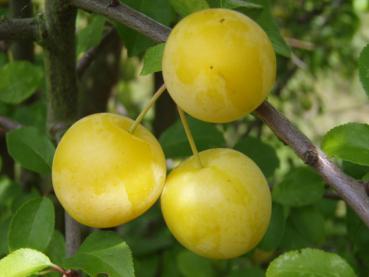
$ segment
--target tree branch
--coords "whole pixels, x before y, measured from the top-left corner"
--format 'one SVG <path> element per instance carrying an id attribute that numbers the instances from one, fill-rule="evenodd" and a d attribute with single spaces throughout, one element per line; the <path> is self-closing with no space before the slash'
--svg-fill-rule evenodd
<path id="1" fill-rule="evenodd" d="M 76 52 L 75 47 L 76 43 L 75 34 L 76 9 L 66 4 L 65 0 L 45 0 L 45 12 L 46 28 L 48 35 L 43 42 L 45 51 L 45 61 L 48 95 L 48 126 L 50 131 L 55 132 L 55 139 L 59 140 L 66 128 L 78 118 L 78 111 L 77 102 L 78 96 L 76 72 Z M 68 256 L 74 255 L 80 244 L 80 225 L 67 214 L 65 214 L 65 223 L 66 251 Z"/>
<path id="2" fill-rule="evenodd" d="M 91 12 L 103 15 L 107 17 L 123 24 L 139 32 L 155 41 L 160 42 L 164 42 L 167 38 L 171 30 L 167 27 L 145 15 L 135 10 L 124 4 L 115 3 L 117 5 L 111 5 L 111 0 L 70 0 L 70 3 L 75 6 Z"/>
<path id="3" fill-rule="evenodd" d="M 37 20 L 33 18 L 12 19 L 6 18 L 2 18 L 0 21 L 0 40 L 32 40 L 36 41 L 40 39 L 39 29 L 39 25 Z"/>
<path id="4" fill-rule="evenodd" d="M 79 80 L 83 75 L 88 68 L 102 49 L 106 46 L 115 35 L 116 30 L 112 28 L 112 29 L 107 32 L 96 47 L 89 49 L 79 61 L 77 67 L 77 73 Z"/>
<path id="5" fill-rule="evenodd" d="M 107 108 L 109 99 L 113 89 L 119 79 L 120 73 L 120 68 L 122 41 L 115 29 L 110 30 L 97 47 L 90 49 L 82 59 L 78 65 L 84 64 L 84 68 L 77 66 L 77 72 L 79 75 L 79 113 L 82 117 L 92 113 L 105 112 Z"/>
<path id="6" fill-rule="evenodd" d="M 336 190 L 340 197 L 346 201 L 361 218 L 369 228 L 369 201 L 362 183 L 346 175 L 332 162 L 327 157 L 319 148 L 313 145 L 311 141 L 296 128 L 281 114 L 271 106 L 268 102 L 264 102 L 260 107 L 256 109 L 255 114 L 267 124 L 279 138 L 291 147 L 301 159 L 314 168 L 332 188 Z M 120 5 L 111 7 L 108 0 L 71 0 L 71 3 L 76 6 L 108 17 L 124 24 L 158 42 L 165 41 L 171 30 L 140 13 L 131 9 L 124 5 Z"/>
<path id="7" fill-rule="evenodd" d="M 339 196 L 349 204 L 369 227 L 369 201 L 366 193 L 366 189 L 364 184 L 344 174 L 334 163 L 330 161 L 324 153 L 317 147 L 289 121 L 270 104 L 266 101 L 253 112 L 267 124 L 278 137 L 285 143 L 290 146 L 301 159 L 307 164 L 316 169 L 316 170 L 331 187 L 336 190 Z"/>
<path id="8" fill-rule="evenodd" d="M 8 131 L 22 127 L 20 126 L 22 125 L 17 122 L 12 120 L 12 119 L 2 116 L 0 116 L 0 127 L 6 131 Z"/>
<path id="9" fill-rule="evenodd" d="M 13 42 L 11 47 L 14 59 L 17 60 L 27 60 L 32 62 L 34 58 L 33 43 L 33 39 L 28 39 L 30 40 L 16 41 Z M 9 2 L 10 6 L 10 12 L 12 18 L 28 18 L 32 17 L 33 13 L 32 5 L 31 0 L 12 0 Z"/>

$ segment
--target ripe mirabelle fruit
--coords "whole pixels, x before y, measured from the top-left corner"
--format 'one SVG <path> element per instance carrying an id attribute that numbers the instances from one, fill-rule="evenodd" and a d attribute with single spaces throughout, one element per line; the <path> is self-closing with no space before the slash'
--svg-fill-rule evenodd
<path id="1" fill-rule="evenodd" d="M 56 150 L 52 167 L 52 176 L 53 186 L 57 197 L 68 213 L 77 221 L 88 226 L 100 228 L 113 227 L 127 222 L 139 216 L 152 206 L 161 194 L 165 180 L 166 172 L 165 158 L 161 146 L 153 135 L 143 127 L 139 126 L 132 135 L 128 130 L 133 123 L 131 119 L 118 115 L 106 113 L 101 113 L 88 116 L 76 122 L 63 136 Z"/>
<path id="2" fill-rule="evenodd" d="M 199 255 L 216 259 L 228 259 L 242 255 L 254 247 L 263 237 L 269 224 L 271 213 L 271 195 L 265 178 L 258 166 L 250 159 L 240 152 L 229 149 L 211 149 L 199 153 L 203 167 L 200 167 L 195 156 L 188 159 L 171 172 L 167 179 L 161 198 L 161 208 L 166 224 L 176 239 L 186 247 Z"/>
<path id="3" fill-rule="evenodd" d="M 276 69 L 276 57 L 270 41 L 265 33 L 253 20 L 238 12 L 225 9 L 208 9 L 191 14 L 180 21 L 173 29 L 165 45 L 162 67 L 164 80 L 169 93 L 176 103 L 186 112 L 196 118 L 204 121 L 221 123 L 236 120 L 251 112 L 265 100 L 275 81 Z"/>

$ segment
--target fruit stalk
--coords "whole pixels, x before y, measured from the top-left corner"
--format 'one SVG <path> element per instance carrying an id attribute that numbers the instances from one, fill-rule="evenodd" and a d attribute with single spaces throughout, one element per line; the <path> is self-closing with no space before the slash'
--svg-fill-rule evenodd
<path id="1" fill-rule="evenodd" d="M 154 94 L 152 98 L 150 99 L 148 103 L 145 107 L 141 112 L 134 122 L 129 130 L 130 133 L 134 133 L 134 132 L 143 119 L 147 112 L 150 110 L 157 100 L 162 94 L 166 89 L 166 87 L 164 83 Z"/>
<path id="2" fill-rule="evenodd" d="M 177 105 L 178 112 L 184 129 L 188 140 L 193 154 L 196 158 L 198 162 L 198 165 L 202 168 L 203 166 L 194 140 L 185 114 L 182 109 L 178 106 Z"/>

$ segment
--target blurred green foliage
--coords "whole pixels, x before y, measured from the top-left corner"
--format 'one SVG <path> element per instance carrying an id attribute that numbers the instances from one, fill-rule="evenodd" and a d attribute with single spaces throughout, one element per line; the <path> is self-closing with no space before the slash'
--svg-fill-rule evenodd
<path id="1" fill-rule="evenodd" d="M 369 231 L 357 216 L 332 192 L 318 175 L 306 166 L 259 121 L 251 116 L 239 121 L 223 125 L 213 125 L 190 119 L 190 125 L 200 150 L 212 147 L 232 147 L 252 157 L 264 172 L 272 189 L 273 199 L 273 212 L 270 226 L 264 238 L 254 250 L 244 256 L 228 261 L 208 260 L 191 253 L 176 242 L 166 227 L 158 203 L 141 217 L 110 232 L 97 232 L 85 227 L 83 234 L 86 240 L 75 257 L 65 260 L 62 210 L 51 190 L 50 166 L 54 149 L 46 124 L 47 110 L 46 87 L 43 80 L 43 49 L 35 46 L 36 59 L 33 63 L 13 60 L 9 42 L 0 42 L 0 114 L 20 123 L 23 127 L 5 134 L 5 130 L 0 130 L 1 161 L 0 190 L 0 239 L 0 256 L 6 256 L 9 248 L 30 247 L 43 249 L 54 263 L 80 269 L 92 274 L 105 270 L 113 276 L 133 276 L 131 251 L 133 256 L 135 274 L 139 277 L 264 276 L 269 263 L 280 254 L 309 270 L 327 259 L 342 266 L 337 276 L 353 276 L 347 263 L 352 266 L 358 276 L 369 276 Z M 172 26 L 186 14 L 208 6 L 234 8 L 254 18 L 268 33 L 278 54 L 278 79 L 269 100 L 318 143 L 322 143 L 324 150 L 340 164 L 346 173 L 357 179 L 368 178 L 368 114 L 354 119 L 363 122 L 337 126 L 323 138 L 328 131 L 316 120 L 317 130 L 307 129 L 307 120 L 311 117 L 328 116 L 334 123 L 337 117 L 326 110 L 337 104 L 342 94 L 368 107 L 367 97 L 361 87 L 352 85 L 358 74 L 358 64 L 364 88 L 368 86 L 368 70 L 367 53 L 363 52 L 359 62 L 359 54 L 368 41 L 369 5 L 367 0 L 344 1 L 336 0 L 274 0 L 182 1 L 121 0 L 123 2 L 168 26 Z M 127 27 L 95 15 L 79 12 L 77 30 L 79 59 L 91 48 L 99 44 L 107 29 L 116 28 L 123 44 L 120 60 L 120 77 L 112 92 L 107 105 L 109 111 L 136 117 L 149 98 L 159 78 L 151 73 L 160 70 L 161 45 L 151 48 L 155 43 Z M 191 152 L 180 123 L 173 118 L 173 123 L 159 137 L 171 169 Z M 155 122 L 163 121 L 170 116 L 167 108 L 150 112 L 144 123 L 153 130 Z M 303 276 L 271 273 L 284 266 L 282 258 L 275 260 L 267 276 Z M 330 93 L 328 102 L 316 84 L 329 78 Z M 285 252 L 309 247 L 336 253 L 342 257 L 318 251 Z M 334 91 L 343 83 L 352 87 L 353 92 Z M 34 12 L 42 12 L 42 1 L 34 1 Z M 0 5 L 0 16 L 9 13 L 6 5 Z M 328 266 L 322 269 L 323 274 L 339 269 Z M 55 229 L 50 226 L 55 210 Z M 34 235 L 44 234 L 35 244 Z M 54 205 L 47 205 L 51 199 Z M 41 232 L 38 228 L 47 228 Z M 35 247 L 40 242 L 42 247 Z"/>

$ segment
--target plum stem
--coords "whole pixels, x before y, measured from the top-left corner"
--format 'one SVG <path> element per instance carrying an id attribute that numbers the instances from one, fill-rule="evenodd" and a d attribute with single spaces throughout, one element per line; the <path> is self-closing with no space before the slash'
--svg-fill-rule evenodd
<path id="1" fill-rule="evenodd" d="M 131 126 L 129 130 L 130 133 L 134 133 L 138 126 L 141 122 L 148 111 L 150 110 L 157 100 L 162 94 L 166 89 L 166 87 L 164 83 L 154 94 L 147 104 L 138 116 L 134 122 Z"/>
<path id="2" fill-rule="evenodd" d="M 193 137 L 191 131 L 185 114 L 183 110 L 177 105 L 178 112 L 184 129 L 188 140 L 193 154 L 196 158 L 200 167 L 204 167 L 201 161 L 199 153 L 197 148 Z"/>

